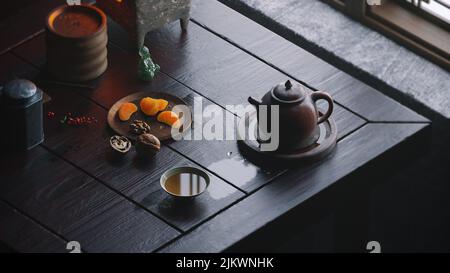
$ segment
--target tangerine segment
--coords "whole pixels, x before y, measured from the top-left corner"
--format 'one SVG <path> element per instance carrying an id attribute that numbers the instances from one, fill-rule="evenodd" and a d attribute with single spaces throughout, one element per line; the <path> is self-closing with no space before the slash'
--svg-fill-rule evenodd
<path id="1" fill-rule="evenodd" d="M 130 118 L 138 109 L 136 105 L 134 103 L 128 102 L 129 103 L 124 103 L 120 106 L 118 114 L 119 114 L 119 119 L 122 121 L 126 121 L 130 119 Z"/>
<path id="2" fill-rule="evenodd" d="M 181 125 L 180 119 L 179 118 L 177 114 L 171 111 L 164 111 L 160 113 L 157 118 L 158 121 L 166 124 L 175 128 L 179 128 Z"/>
<path id="3" fill-rule="evenodd" d="M 158 110 L 161 111 L 165 110 L 166 109 L 168 105 L 168 101 L 163 99 L 156 99 L 158 106 Z"/>
<path id="4" fill-rule="evenodd" d="M 147 98 L 143 98 L 140 102 L 140 107 L 143 113 L 149 116 L 154 116 L 159 112 L 159 108 L 157 100 L 154 99 L 149 97 L 145 97 Z"/>

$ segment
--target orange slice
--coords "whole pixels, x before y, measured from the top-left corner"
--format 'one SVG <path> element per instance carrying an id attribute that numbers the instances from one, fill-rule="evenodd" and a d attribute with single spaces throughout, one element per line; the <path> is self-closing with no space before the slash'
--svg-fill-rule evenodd
<path id="1" fill-rule="evenodd" d="M 165 110 L 166 109 L 168 105 L 168 101 L 163 99 L 156 99 L 158 106 L 158 110 L 161 111 Z"/>
<path id="2" fill-rule="evenodd" d="M 143 113 L 149 116 L 155 116 L 159 111 L 159 106 L 157 100 L 154 99 L 149 97 L 145 97 L 147 98 L 143 98 L 140 102 L 140 107 Z"/>
<path id="3" fill-rule="evenodd" d="M 179 128 L 181 126 L 180 122 L 181 123 L 177 114 L 171 111 L 164 111 L 160 113 L 157 118 L 158 121 L 166 124 L 170 126 L 175 128 Z"/>
<path id="4" fill-rule="evenodd" d="M 125 121 L 129 120 L 132 115 L 138 110 L 137 106 L 133 103 L 127 102 L 129 103 L 124 103 L 120 106 L 118 114 L 119 114 L 119 118 L 121 121 Z"/>

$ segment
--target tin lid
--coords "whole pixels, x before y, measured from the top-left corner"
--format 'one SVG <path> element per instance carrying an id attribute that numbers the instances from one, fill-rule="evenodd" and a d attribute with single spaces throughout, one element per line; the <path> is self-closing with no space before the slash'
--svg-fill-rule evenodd
<path id="1" fill-rule="evenodd" d="M 42 99 L 42 91 L 40 91 L 34 83 L 28 80 L 24 79 L 18 79 L 7 82 L 4 86 L 1 91 L 5 102 L 16 105 L 20 105 L 25 107 L 37 101 Z"/>

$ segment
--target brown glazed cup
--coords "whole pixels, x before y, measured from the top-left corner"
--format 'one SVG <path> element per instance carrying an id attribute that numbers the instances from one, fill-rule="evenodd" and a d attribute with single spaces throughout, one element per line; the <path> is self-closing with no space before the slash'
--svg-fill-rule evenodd
<path id="1" fill-rule="evenodd" d="M 77 82 L 91 80 L 100 76 L 107 68 L 107 44 L 108 40 L 107 33 L 107 24 L 106 15 L 99 9 L 90 5 L 65 5 L 57 8 L 50 12 L 46 21 L 47 67 L 50 74 L 54 77 L 60 80 Z"/>

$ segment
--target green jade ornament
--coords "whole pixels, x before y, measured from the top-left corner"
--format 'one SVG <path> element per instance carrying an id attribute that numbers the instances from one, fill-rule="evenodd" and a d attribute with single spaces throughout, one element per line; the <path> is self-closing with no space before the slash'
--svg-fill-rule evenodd
<path id="1" fill-rule="evenodd" d="M 143 46 L 139 51 L 140 61 L 139 59 L 138 73 L 138 77 L 142 80 L 147 81 L 151 81 L 156 75 L 160 70 L 160 66 L 159 65 L 154 63 L 151 57 L 149 50 L 146 46 Z"/>

